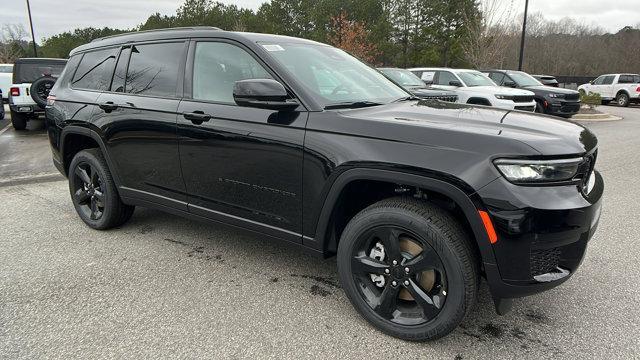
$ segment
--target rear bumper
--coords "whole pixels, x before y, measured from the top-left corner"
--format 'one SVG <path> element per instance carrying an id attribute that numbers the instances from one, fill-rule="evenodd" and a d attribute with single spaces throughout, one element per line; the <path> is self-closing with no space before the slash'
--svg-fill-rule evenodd
<path id="1" fill-rule="evenodd" d="M 498 240 L 492 247 L 496 263 L 484 263 L 485 272 L 492 294 L 495 298 L 512 298 L 526 296 L 550 289 L 561 284 L 572 276 L 580 265 L 585 255 L 588 243 L 596 231 L 600 216 L 604 183 L 600 174 L 595 172 L 596 182 L 592 191 L 586 197 L 573 185 L 550 187 L 526 187 L 513 185 L 501 178 L 484 188 L 478 193 L 487 206 L 498 235 Z"/>
<path id="2" fill-rule="evenodd" d="M 22 105 L 10 104 L 10 110 L 19 113 L 33 113 L 44 114 L 44 109 L 39 106 L 40 105 L 32 104 L 26 104 Z"/>

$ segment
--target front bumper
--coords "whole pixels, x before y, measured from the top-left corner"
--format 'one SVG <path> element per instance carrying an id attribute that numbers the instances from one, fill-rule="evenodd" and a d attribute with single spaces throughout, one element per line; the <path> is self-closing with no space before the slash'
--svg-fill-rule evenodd
<path id="1" fill-rule="evenodd" d="M 547 102 L 548 105 L 545 110 L 547 114 L 561 116 L 571 116 L 577 114 L 580 109 L 581 103 L 578 99 L 578 101 L 569 101 Z"/>
<path id="2" fill-rule="evenodd" d="M 583 195 L 576 185 L 537 187 L 530 187 L 513 185 L 503 178 L 498 179 L 478 192 L 491 216 L 499 239 L 492 247 L 495 258 L 495 263 L 485 261 L 484 268 L 492 294 L 496 298 L 512 298 L 530 295 L 555 287 L 567 280 L 577 269 L 583 260 L 588 243 L 595 231 L 599 222 L 604 184 L 601 174 L 595 171 L 596 180 L 592 191 L 587 195 Z"/>
<path id="3" fill-rule="evenodd" d="M 534 112 L 536 107 L 536 102 L 532 100 L 533 101 L 527 102 L 516 102 L 512 100 L 492 99 L 492 106 L 495 107 L 507 110 L 516 110 Z"/>

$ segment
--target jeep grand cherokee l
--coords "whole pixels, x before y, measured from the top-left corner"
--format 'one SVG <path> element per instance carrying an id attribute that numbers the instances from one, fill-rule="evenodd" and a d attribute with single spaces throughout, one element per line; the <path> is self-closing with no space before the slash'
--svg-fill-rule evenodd
<path id="1" fill-rule="evenodd" d="M 488 70 L 483 72 L 493 80 L 496 84 L 506 87 L 528 90 L 534 93 L 534 98 L 536 102 L 536 112 L 568 118 L 579 112 L 581 104 L 579 92 L 574 90 L 555 87 L 546 86 L 532 76 L 522 71 L 502 70 Z"/>
<path id="2" fill-rule="evenodd" d="M 266 240 L 281 240 L 324 256 L 337 255 L 338 274 L 346 295 L 360 314 L 378 329 L 403 339 L 422 340 L 444 336 L 458 326 L 476 299 L 481 275 L 486 278 L 500 314 L 508 310 L 511 298 L 533 294 L 562 284 L 577 270 L 598 222 L 604 181 L 596 170 L 597 138 L 583 126 L 530 113 L 454 103 L 420 101 L 376 71 L 342 51 L 317 42 L 282 36 L 223 31 L 212 28 L 184 28 L 125 34 L 96 40 L 73 50 L 63 74 L 53 88 L 47 106 L 48 131 L 55 165 L 68 178 L 71 199 L 80 218 L 93 229 L 107 229 L 122 225 L 133 215 L 135 206 L 155 208 L 191 218 L 251 231 Z"/>

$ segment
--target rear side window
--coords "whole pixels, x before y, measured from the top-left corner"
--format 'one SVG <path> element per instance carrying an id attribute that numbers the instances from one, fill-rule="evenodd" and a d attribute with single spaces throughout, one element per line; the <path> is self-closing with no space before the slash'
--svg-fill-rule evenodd
<path id="1" fill-rule="evenodd" d="M 60 75 L 60 78 L 56 82 L 56 86 L 60 85 L 65 84 L 65 87 L 70 82 L 71 78 L 75 73 L 77 67 L 78 67 L 79 63 L 82 58 L 81 54 L 72 56 L 68 61 L 64 69 Z"/>
<path id="2" fill-rule="evenodd" d="M 640 75 L 620 75 L 618 82 L 618 83 L 623 84 L 631 84 L 640 83 Z"/>
<path id="3" fill-rule="evenodd" d="M 118 52 L 117 48 L 107 49 L 85 53 L 72 80 L 71 86 L 74 88 L 103 91 L 108 89 L 111 82 L 111 78 L 116 59 Z"/>
<path id="4" fill-rule="evenodd" d="M 0 65 L 0 73 L 12 73 L 13 71 L 13 66 L 9 65 Z"/>
<path id="5" fill-rule="evenodd" d="M 183 41 L 175 43 L 162 43 L 154 44 L 136 45 L 131 48 L 131 55 L 125 82 L 124 92 L 132 94 L 166 97 L 175 97 L 177 85 L 179 68 L 183 57 L 184 45 Z M 119 90 L 115 87 L 114 91 Z"/>

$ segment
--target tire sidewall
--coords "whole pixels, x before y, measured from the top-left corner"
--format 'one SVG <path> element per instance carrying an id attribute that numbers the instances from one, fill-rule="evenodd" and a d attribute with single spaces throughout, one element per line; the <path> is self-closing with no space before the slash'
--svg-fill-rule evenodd
<path id="1" fill-rule="evenodd" d="M 103 165 L 92 150 L 83 150 L 74 156 L 69 168 L 69 190 L 73 204 L 80 218 L 90 227 L 96 229 L 103 229 L 109 226 L 109 220 L 113 215 L 112 213 L 117 205 L 116 201 L 118 200 L 114 193 L 114 186 L 108 182 L 110 178 L 107 174 Z M 79 181 L 74 173 L 77 166 L 83 163 L 87 163 L 97 171 L 99 176 L 102 181 L 102 189 L 105 199 L 105 207 L 102 215 L 98 220 L 93 220 L 85 216 L 76 200 L 75 195 L 76 181 Z"/>
<path id="2" fill-rule="evenodd" d="M 617 99 L 616 99 L 619 106 L 627 107 L 629 104 L 629 96 L 625 93 L 620 93 L 619 95 L 618 93 Z"/>
<path id="3" fill-rule="evenodd" d="M 47 99 L 41 99 L 38 95 L 37 89 L 44 84 L 51 82 L 51 88 L 56 83 L 56 79 L 50 76 L 45 76 L 38 79 L 33 82 L 30 88 L 30 93 L 32 98 L 34 102 L 40 106 L 40 107 L 45 108 L 47 103 Z"/>
<path id="4" fill-rule="evenodd" d="M 453 330 L 465 316 L 467 303 L 463 271 L 460 260 L 437 228 L 413 212 L 387 208 L 374 210 L 356 218 L 349 224 L 343 233 L 339 246 L 337 263 L 340 279 L 348 298 L 365 319 L 386 333 L 410 340 L 411 334 L 428 334 L 429 338 L 439 337 Z M 363 231 L 379 225 L 393 225 L 409 230 L 424 239 L 438 254 L 445 268 L 447 280 L 447 297 L 444 305 L 436 318 L 424 324 L 409 326 L 395 324 L 378 316 L 363 299 L 353 279 L 351 268 L 351 255 L 356 245 L 356 240 Z M 414 340 L 422 340 L 423 336 Z"/>

